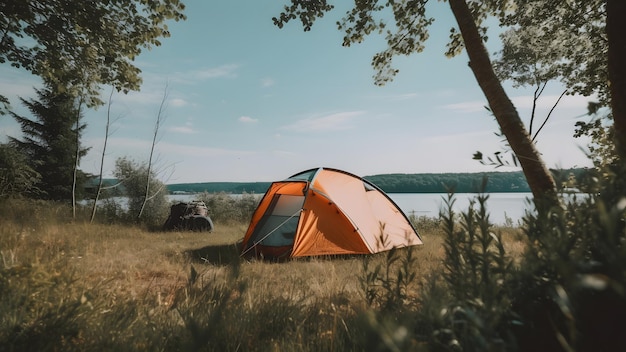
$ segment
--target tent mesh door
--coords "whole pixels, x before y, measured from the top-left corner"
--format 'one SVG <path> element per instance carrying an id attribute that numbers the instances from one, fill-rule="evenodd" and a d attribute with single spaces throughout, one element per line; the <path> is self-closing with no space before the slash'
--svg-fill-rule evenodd
<path id="1" fill-rule="evenodd" d="M 304 202 L 304 196 L 293 195 L 275 194 L 271 203 L 263 217 L 257 226 L 251 237 L 251 242 L 265 246 L 276 247 L 289 246 L 293 245 L 301 210 Z"/>

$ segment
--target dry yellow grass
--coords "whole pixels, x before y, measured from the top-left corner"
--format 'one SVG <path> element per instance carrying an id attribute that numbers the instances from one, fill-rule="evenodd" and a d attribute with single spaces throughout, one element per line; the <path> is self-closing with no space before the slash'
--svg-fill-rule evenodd
<path id="1" fill-rule="evenodd" d="M 138 227 L 81 223 L 52 224 L 30 227 L 8 221 L 1 226 L 0 252 L 4 266 L 35 265 L 45 265 L 51 261 L 62 261 L 67 270 L 72 270 L 81 282 L 106 291 L 114 291 L 118 294 L 127 294 L 133 297 L 144 294 L 147 290 L 161 297 L 167 296 L 171 290 L 187 281 L 192 265 L 202 278 L 213 280 L 223 277 L 225 266 L 237 260 L 236 243 L 242 238 L 246 228 L 246 224 L 230 225 L 217 225 L 213 233 L 179 232 L 149 232 Z M 295 296 L 324 298 L 340 293 L 348 297 L 358 292 L 358 276 L 362 270 L 360 257 L 338 259 L 320 258 L 297 260 L 285 263 L 269 263 L 260 261 L 244 262 L 240 265 L 240 275 L 251 282 L 251 290 L 283 292 L 287 290 L 300 291 Z M 442 234 L 437 229 L 431 233 L 420 233 L 425 243 L 416 250 L 418 275 L 424 276 L 439 268 L 439 263 L 443 257 Z M 505 237 L 507 250 L 514 254 L 520 253 L 523 247 L 518 235 L 506 233 Z"/>
<path id="2" fill-rule="evenodd" d="M 276 329 L 283 320 L 302 319 L 302 323 L 289 332 L 297 340 L 281 341 L 283 347 L 295 343 L 299 346 L 315 346 L 313 350 L 328 350 L 328 346 L 341 349 L 365 330 L 346 329 L 346 321 L 360 321 L 362 314 L 371 310 L 364 288 L 364 258 L 368 258 L 370 271 L 379 264 L 385 271 L 387 254 L 334 258 L 308 258 L 276 263 L 240 260 L 237 245 L 247 229 L 247 224 L 216 224 L 213 233 L 149 231 L 139 226 L 108 225 L 66 220 L 68 215 L 59 210 L 45 215 L 39 211 L 30 218 L 20 216 L 21 210 L 4 208 L 0 205 L 0 284 L 9 282 L 9 289 L 40 308 L 41 313 L 24 315 L 17 301 L 6 305 L 4 309 L 23 329 L 50 315 L 53 306 L 65 307 L 72 300 L 91 307 L 86 316 L 78 311 L 64 318 L 71 336 L 73 320 L 81 319 L 89 326 L 80 331 L 91 336 L 87 342 L 72 340 L 72 345 L 99 344 L 115 338 L 136 345 L 159 345 L 171 339 L 187 338 L 197 322 L 203 329 L 197 344 L 208 338 L 230 344 L 248 344 L 261 338 L 272 339 L 280 335 L 280 330 L 268 335 L 267 329 Z M 424 244 L 414 248 L 415 261 L 410 264 L 417 276 L 405 293 L 412 302 L 420 295 L 419 283 L 442 267 L 444 234 L 436 221 L 423 219 L 419 228 Z M 502 229 L 506 248 L 517 254 L 523 247 L 516 229 Z M 240 324 L 253 328 L 245 337 L 238 336 Z M 50 328 L 59 324 L 54 319 L 43 325 Z M 400 249 L 399 258 L 405 257 L 406 249 Z M 106 335 L 98 331 L 99 327 L 108 329 Z M 30 331 L 28 336 L 38 336 L 36 331 Z M 242 338 L 241 342 L 232 341 L 233 337 Z M 57 340 L 50 338 L 49 344 L 56 344 Z M 318 341 L 320 334 L 329 338 Z M 214 337 L 215 328 L 222 335 Z"/>
<path id="3" fill-rule="evenodd" d="M 78 280 L 86 287 L 92 287 L 109 294 L 129 296 L 135 298 L 148 294 L 159 299 L 170 296 L 173 290 L 187 282 L 192 266 L 203 280 L 218 280 L 223 277 L 227 266 L 239 260 L 236 245 L 246 231 L 246 225 L 217 225 L 213 233 L 179 232 L 150 232 L 138 227 L 81 223 L 55 223 L 30 226 L 8 221 L 1 225 L 0 251 L 4 267 L 31 265 L 45 267 L 54 262 L 67 271 L 72 271 Z M 348 299 L 359 292 L 358 276 L 361 271 L 361 257 L 335 259 L 323 258 L 299 260 L 283 263 L 269 263 L 260 261 L 242 262 L 239 268 L 241 277 L 249 281 L 248 291 L 272 294 L 284 294 L 309 300 L 333 297 L 338 294 Z M 417 249 L 420 274 L 426 274 L 437 267 L 437 263 L 443 254 L 439 235 L 422 234 L 425 244 Z"/>
<path id="4" fill-rule="evenodd" d="M 3 221 L 0 227 L 0 254 L 4 267 L 27 265 L 45 266 L 53 261 L 62 263 L 66 270 L 74 272 L 80 282 L 89 287 L 97 287 L 104 291 L 136 297 L 149 292 L 157 297 L 168 297 L 172 290 L 187 282 L 192 268 L 205 280 L 218 280 L 223 277 L 226 267 L 239 261 L 236 244 L 243 237 L 248 224 L 217 224 L 213 233 L 148 231 L 140 227 L 59 221 L 66 216 L 53 208 L 52 214 L 33 214 L 26 218 L 11 213 L 11 209 L 1 209 Z M 280 264 L 255 261 L 238 264 L 239 274 L 250 282 L 249 291 L 273 292 L 279 294 L 287 290 L 297 291 L 293 297 L 314 298 L 332 297 L 338 294 L 349 297 L 359 291 L 358 276 L 362 271 L 361 257 L 336 259 L 324 258 L 298 260 Z M 438 270 L 444 254 L 442 245 L 443 231 L 433 222 L 424 222 L 424 228 L 418 229 L 425 243 L 417 248 L 417 274 L 424 277 L 434 270 Z M 519 229 L 505 229 L 495 229 L 502 232 L 506 250 L 514 256 L 522 252 L 523 246 Z"/>

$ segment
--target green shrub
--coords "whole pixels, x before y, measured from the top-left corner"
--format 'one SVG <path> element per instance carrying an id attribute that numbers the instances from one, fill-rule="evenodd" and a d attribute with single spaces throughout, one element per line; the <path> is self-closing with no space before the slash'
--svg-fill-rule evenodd
<path id="1" fill-rule="evenodd" d="M 412 287 L 416 282 L 416 274 L 419 269 L 416 265 L 416 251 L 414 246 L 402 248 L 394 248 L 390 250 L 374 256 L 364 256 L 362 260 L 362 275 L 359 279 L 362 291 L 368 305 L 385 313 L 399 314 L 409 309 L 414 301 L 410 294 Z M 385 239 L 382 235 L 380 240 L 386 247 Z"/>
<path id="2" fill-rule="evenodd" d="M 516 343 L 510 333 L 510 327 L 516 325 L 518 320 L 514 312 L 510 311 L 509 290 L 507 285 L 513 273 L 513 262 L 506 254 L 500 233 L 496 233 L 487 213 L 486 204 L 488 196 L 479 194 L 470 204 L 466 212 L 461 213 L 459 217 L 453 212 L 454 198 L 450 193 L 445 203 L 445 207 L 441 214 L 442 224 L 445 230 L 443 269 L 440 275 L 432 277 L 423 288 L 424 295 L 421 299 L 421 309 L 417 315 L 419 323 L 415 332 L 428 342 L 431 350 L 461 350 L 465 351 L 516 350 Z"/>
<path id="3" fill-rule="evenodd" d="M 259 196 L 252 193 L 245 193 L 239 196 L 234 196 L 225 192 L 215 193 L 209 193 L 205 192 L 197 195 L 196 199 L 204 202 L 207 206 L 209 210 L 209 215 L 214 222 L 225 223 L 248 223 L 260 200 Z"/>
<path id="4" fill-rule="evenodd" d="M 408 218 L 413 227 L 418 230 L 419 233 L 429 233 L 431 234 L 439 232 L 442 226 L 442 222 L 441 218 L 424 216 L 409 215 Z"/>
<path id="5" fill-rule="evenodd" d="M 526 218 L 526 229 L 529 241 L 515 284 L 513 303 L 525 323 L 521 332 L 520 341 L 525 341 L 523 347 L 532 348 L 550 346 L 554 349 L 585 351 L 609 351 L 626 350 L 626 337 L 623 333 L 626 314 L 626 194 L 624 184 L 624 169 L 614 165 L 584 186 L 593 192 L 585 196 L 568 199 L 562 208 L 553 209 L 545 214 L 529 213 Z M 540 347 L 529 342 L 540 340 L 546 341 Z"/>
<path id="6" fill-rule="evenodd" d="M 466 351 L 503 350 L 538 351 L 609 351 L 626 350 L 626 337 L 623 333 L 626 314 L 626 195 L 623 178 L 624 170 L 614 166 L 584 187 L 593 191 L 589 194 L 565 199 L 562 206 L 542 212 L 528 211 L 524 219 L 525 250 L 515 262 L 506 253 L 500 236 L 490 223 L 485 204 L 487 196 L 478 196 L 467 211 L 457 216 L 452 212 L 453 196 L 449 197 L 441 217 L 445 232 L 443 271 L 422 285 L 423 295 L 415 316 L 419 323 L 413 328 L 417 339 L 428 342 L 428 350 L 437 351 L 459 350 Z"/>
<path id="7" fill-rule="evenodd" d="M 66 223 L 71 221 L 72 214 L 72 210 L 70 206 L 64 202 L 60 202 L 30 199 L 26 198 L 17 198 L 13 199 L 8 199 L 0 200 L 0 222 L 10 221 L 23 226 L 33 228 L 43 226 L 50 224 Z"/>

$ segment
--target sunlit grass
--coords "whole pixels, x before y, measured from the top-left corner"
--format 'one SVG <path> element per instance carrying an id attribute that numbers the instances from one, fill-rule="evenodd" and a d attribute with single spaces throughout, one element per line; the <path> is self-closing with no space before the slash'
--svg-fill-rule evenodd
<path id="1" fill-rule="evenodd" d="M 363 290 L 363 256 L 332 258 L 305 258 L 282 263 L 241 260 L 236 245 L 242 238 L 249 224 L 238 222 L 216 223 L 213 233 L 151 231 L 142 226 L 93 224 L 83 220 L 69 220 L 66 207 L 18 202 L 0 205 L 2 220 L 0 227 L 0 295 L 13 298 L 0 303 L 0 344 L 19 350 L 63 349 L 90 350 L 271 350 L 362 350 L 368 346 L 367 312 L 375 308 L 368 303 Z M 408 291 L 411 300 L 416 299 L 429 274 L 441 270 L 443 234 L 436 219 L 413 219 L 425 244 L 412 248 L 415 259 L 412 265 L 417 276 Z M 368 257 L 370 267 L 390 265 L 385 252 Z M 26 208 L 35 211 L 32 217 L 24 217 Z M 399 249 L 398 258 L 406 256 L 407 249 Z M 509 238 L 516 239 L 515 230 L 511 230 Z"/>

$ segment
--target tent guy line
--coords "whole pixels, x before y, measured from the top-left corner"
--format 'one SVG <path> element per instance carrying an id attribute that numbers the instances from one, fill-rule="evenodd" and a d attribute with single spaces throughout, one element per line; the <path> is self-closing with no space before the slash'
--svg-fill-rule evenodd
<path id="1" fill-rule="evenodd" d="M 244 256 L 258 244 L 260 244 L 260 243 L 271 235 L 290 220 L 303 211 L 301 210 L 303 209 L 299 209 L 287 219 L 277 226 L 266 235 L 262 238 L 257 241 L 256 240 L 252 246 L 251 246 L 246 250 L 241 253 L 240 257 Z"/>

